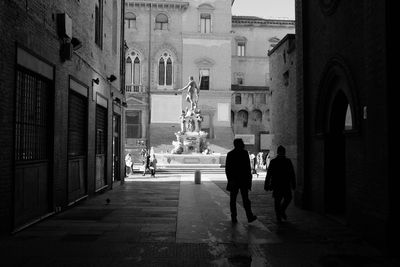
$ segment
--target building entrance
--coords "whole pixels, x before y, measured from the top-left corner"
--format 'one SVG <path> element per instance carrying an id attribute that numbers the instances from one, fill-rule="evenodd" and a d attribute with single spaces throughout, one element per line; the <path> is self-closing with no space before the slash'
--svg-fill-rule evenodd
<path id="1" fill-rule="evenodd" d="M 344 132 L 346 115 L 348 104 L 347 98 L 343 92 L 339 90 L 333 102 L 329 119 L 329 129 L 326 135 L 325 142 L 325 163 L 325 209 L 326 213 L 341 217 L 345 215 L 346 207 L 346 148 Z"/>

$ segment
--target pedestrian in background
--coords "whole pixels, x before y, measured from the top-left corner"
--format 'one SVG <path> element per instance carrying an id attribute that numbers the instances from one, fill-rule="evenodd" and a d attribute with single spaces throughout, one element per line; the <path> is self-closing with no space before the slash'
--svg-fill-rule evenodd
<path id="1" fill-rule="evenodd" d="M 152 153 L 150 157 L 149 166 L 151 177 L 155 177 L 156 167 L 157 161 L 156 157 L 154 153 Z"/>
<path id="2" fill-rule="evenodd" d="M 150 173 L 149 165 L 150 161 L 150 156 L 148 151 L 146 150 L 142 151 L 143 156 L 143 160 L 142 164 L 143 163 L 142 167 L 143 169 L 143 174 L 141 175 L 145 176 L 147 170 L 149 170 Z"/>
<path id="3" fill-rule="evenodd" d="M 132 158 L 130 153 L 129 153 L 125 156 L 126 172 L 126 176 L 130 176 L 128 175 L 133 174 L 133 163 Z"/>
<path id="4" fill-rule="evenodd" d="M 292 199 L 292 190 L 295 190 L 296 186 L 294 169 L 292 163 L 290 159 L 286 158 L 286 151 L 283 146 L 279 146 L 277 150 L 277 157 L 271 160 L 269 164 L 264 186 L 264 189 L 267 191 L 272 190 L 275 201 L 275 211 L 276 217 L 278 222 L 282 222 L 282 219 L 286 221 L 287 219 L 286 210 Z"/>
<path id="5" fill-rule="evenodd" d="M 249 199 L 248 194 L 249 190 L 251 190 L 252 182 L 252 176 L 249 156 L 248 152 L 244 148 L 244 143 L 242 139 L 238 138 L 234 140 L 234 149 L 228 152 L 226 160 L 225 169 L 226 176 L 228 181 L 226 189 L 230 192 L 230 207 L 232 224 L 237 222 L 237 214 L 236 201 L 239 190 L 240 190 L 242 198 L 243 204 L 246 214 L 248 222 L 250 223 L 256 220 L 258 218 L 252 212 L 251 207 L 251 203 Z"/>

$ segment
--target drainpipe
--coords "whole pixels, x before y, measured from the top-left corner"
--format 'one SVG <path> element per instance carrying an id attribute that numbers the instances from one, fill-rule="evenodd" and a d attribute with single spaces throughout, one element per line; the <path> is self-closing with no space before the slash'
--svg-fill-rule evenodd
<path id="1" fill-rule="evenodd" d="M 147 139 L 146 146 L 149 150 L 150 148 L 150 133 L 151 113 L 151 96 L 150 92 L 151 84 L 151 44 L 152 20 L 152 16 L 151 18 L 152 12 L 152 3 L 150 3 L 149 14 L 149 43 L 148 52 L 149 50 L 148 57 L 148 91 L 147 89 L 148 97 L 148 121 L 146 127 L 146 141 Z"/>

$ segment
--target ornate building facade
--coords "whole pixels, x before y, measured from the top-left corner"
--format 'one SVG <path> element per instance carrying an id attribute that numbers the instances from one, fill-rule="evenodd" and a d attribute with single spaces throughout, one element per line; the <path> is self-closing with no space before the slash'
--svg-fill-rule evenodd
<path id="1" fill-rule="evenodd" d="M 175 91 L 187 84 L 189 76 L 193 76 L 200 88 L 199 107 L 203 116 L 202 130 L 207 132 L 211 151 L 225 153 L 232 147 L 232 141 L 236 133 L 247 140 L 246 135 L 253 136 L 252 143 L 248 145 L 248 149 L 257 152 L 261 150 L 261 143 L 268 143 L 269 117 L 268 99 L 269 95 L 269 66 L 267 53 L 287 32 L 294 32 L 294 21 L 276 20 L 269 20 L 253 17 L 232 17 L 231 8 L 234 1 L 215 0 L 211 1 L 156 1 L 130 0 L 125 3 L 126 73 L 126 92 L 128 107 L 126 115 L 126 149 L 136 155 L 144 147 L 154 147 L 156 152 L 171 152 L 175 132 L 179 131 L 179 116 L 188 104 L 185 100 L 185 93 Z M 269 145 L 265 144 L 262 148 L 266 149 Z M 240 96 L 244 101 L 238 102 Z M 265 138 L 261 141 L 260 135 Z"/>
<path id="2" fill-rule="evenodd" d="M 120 156 L 124 149 L 122 139 L 123 111 L 124 97 L 121 88 L 124 84 L 120 62 L 123 51 L 123 5 L 118 0 L 106 1 L 17 1 L 0 1 L 0 30 L 2 37 L 0 41 L 0 86 L 2 90 L 0 101 L 0 128 L 1 144 L 0 159 L 0 232 L 18 231 L 26 226 L 69 207 L 71 205 L 105 190 L 111 189 L 114 181 L 125 178 L 124 163 Z"/>
<path id="3" fill-rule="evenodd" d="M 200 89 L 200 97 L 198 105 L 204 118 L 202 125 L 204 131 L 208 132 L 212 150 L 219 152 L 226 152 L 231 145 L 232 135 L 230 124 L 230 102 L 231 66 L 230 62 L 231 52 L 231 5 L 230 1 L 216 0 L 212 1 L 127 1 L 125 5 L 126 73 L 126 93 L 128 108 L 126 115 L 126 140 L 127 150 L 138 156 L 138 150 L 144 147 L 154 147 L 156 152 L 167 152 L 173 150 L 174 133 L 179 130 L 179 117 L 182 111 L 188 104 L 185 100 L 186 94 L 175 90 L 183 87 L 187 84 L 189 76 L 193 76 Z"/>

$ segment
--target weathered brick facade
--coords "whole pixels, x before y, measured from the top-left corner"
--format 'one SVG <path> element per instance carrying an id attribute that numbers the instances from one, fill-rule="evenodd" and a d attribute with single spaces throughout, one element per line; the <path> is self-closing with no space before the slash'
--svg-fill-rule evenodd
<path id="1" fill-rule="evenodd" d="M 103 96 L 108 107 L 106 141 L 107 139 L 105 170 L 107 188 L 112 188 L 112 122 L 113 110 L 117 113 L 123 113 L 121 106 L 112 99 L 118 99 L 121 104 L 124 96 L 120 93 L 120 80 L 121 22 L 122 6 L 120 1 L 103 1 L 102 48 L 95 44 L 94 25 L 95 2 L 69 1 L 16 1 L 0 1 L 0 32 L 2 36 L 0 43 L 0 85 L 2 93 L 0 100 L 1 141 L 0 164 L 0 229 L 2 233 L 9 232 L 27 223 L 67 207 L 71 202 L 68 196 L 68 152 L 69 95 L 73 81 L 77 81 L 87 100 L 87 128 L 85 132 L 87 140 L 85 183 L 86 189 L 85 196 L 95 194 L 95 177 L 96 111 L 96 94 Z M 49 158 L 48 179 L 48 191 L 46 196 L 47 208 L 38 216 L 27 219 L 17 224 L 15 216 L 15 201 L 19 187 L 16 183 L 15 136 L 15 104 L 20 98 L 16 94 L 17 68 L 28 68 L 29 72 L 42 77 L 40 66 L 53 71 L 50 78 L 50 117 L 49 121 L 51 138 L 47 141 L 51 151 Z M 72 20 L 72 35 L 69 40 L 60 38 L 57 30 L 59 26 L 57 14 L 66 13 Z M 70 41 L 73 36 L 83 45 L 73 50 L 71 59 L 61 59 L 60 52 L 62 44 Z M 111 83 L 106 79 L 112 74 L 118 79 Z M 117 166 L 123 176 L 123 161 L 120 161 L 121 166 Z M 91 81 L 96 78 L 100 79 L 98 86 Z M 25 195 L 25 202 L 34 201 Z"/>
<path id="2" fill-rule="evenodd" d="M 299 173 L 297 199 L 303 206 L 319 212 L 338 216 L 350 226 L 359 231 L 380 246 L 386 246 L 389 236 L 398 236 L 399 231 L 389 225 L 395 225 L 392 215 L 398 210 L 392 203 L 394 198 L 393 191 L 388 190 L 395 184 L 388 163 L 393 155 L 392 144 L 387 134 L 393 129 L 393 119 L 390 115 L 391 105 L 388 75 L 387 24 L 389 11 L 387 1 L 316 1 L 312 2 L 296 1 L 296 31 L 298 110 L 298 126 Z M 348 110 L 351 114 L 351 123 L 345 125 L 344 104 L 348 104 Z M 336 200 L 336 205 L 329 204 L 332 200 Z"/>
<path id="3" fill-rule="evenodd" d="M 269 52 L 270 74 L 271 79 L 270 83 L 271 97 L 271 111 L 270 115 L 271 117 L 272 151 L 271 156 L 276 155 L 277 147 L 282 144 L 286 149 L 286 156 L 291 159 L 295 168 L 297 168 L 297 130 L 296 87 L 296 64 L 295 41 L 295 34 L 288 34 Z"/>

